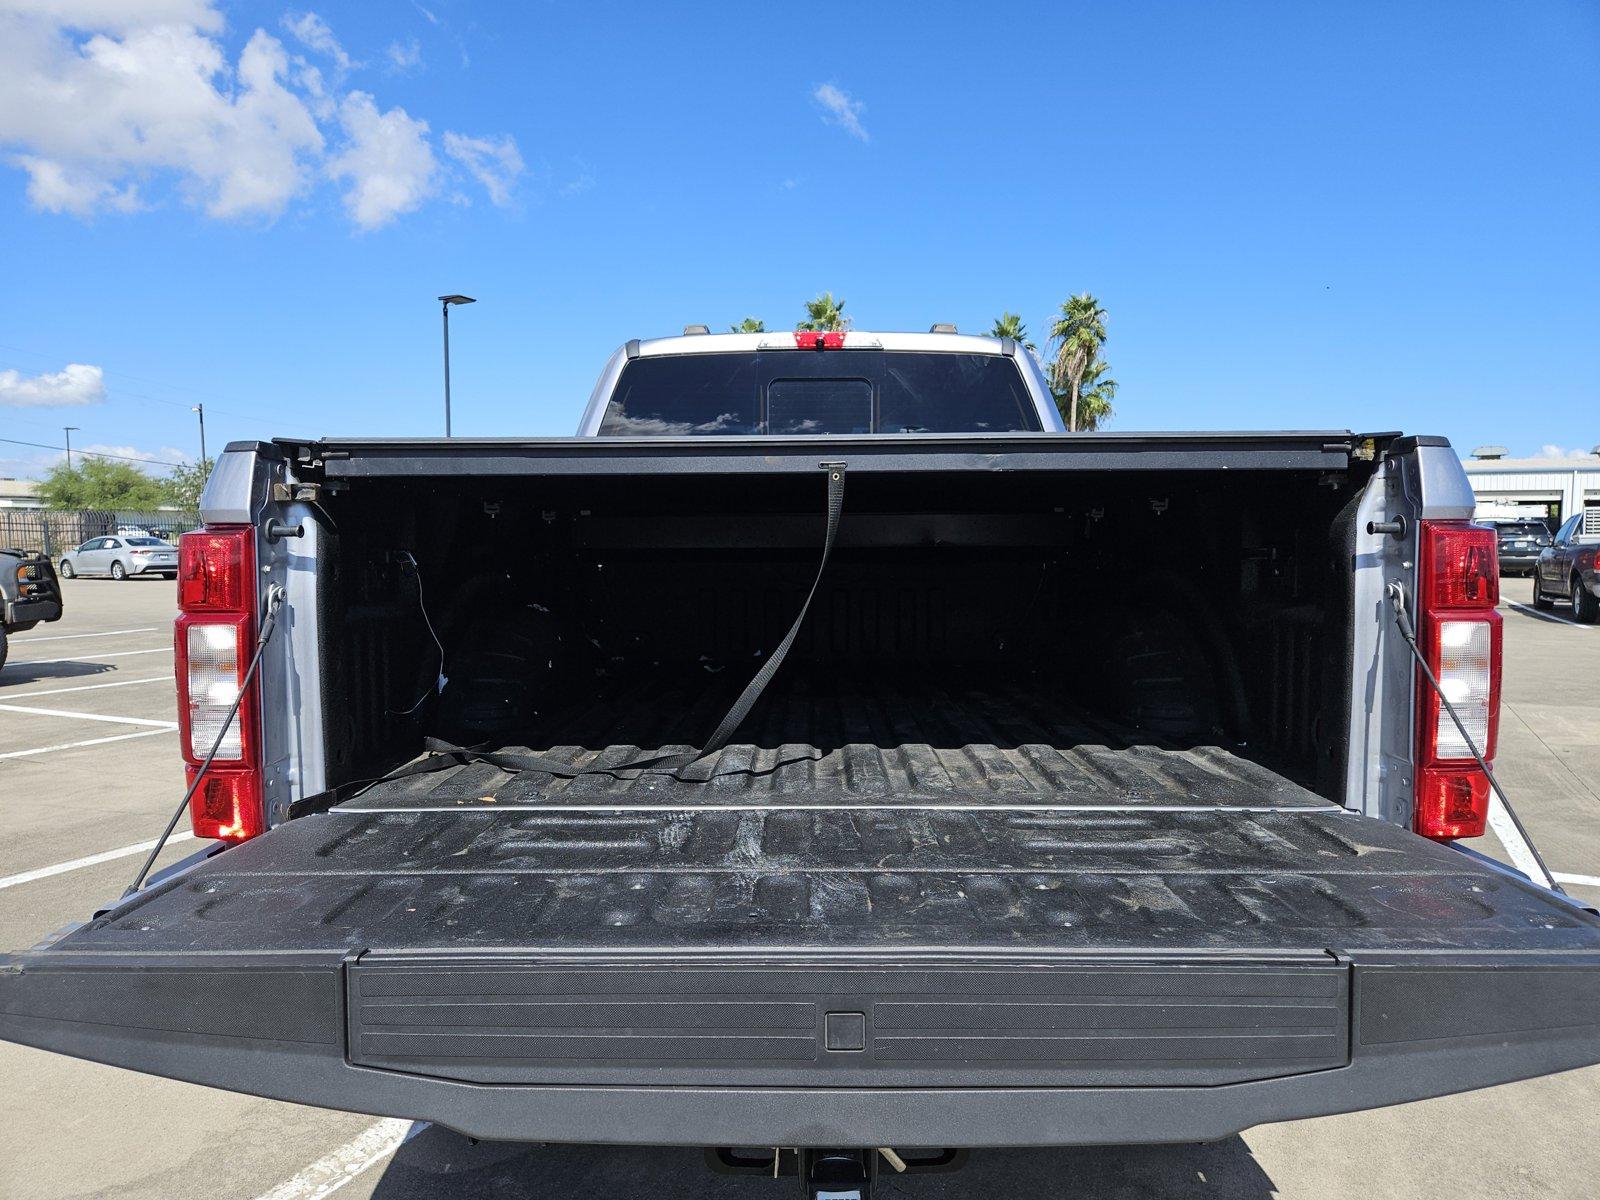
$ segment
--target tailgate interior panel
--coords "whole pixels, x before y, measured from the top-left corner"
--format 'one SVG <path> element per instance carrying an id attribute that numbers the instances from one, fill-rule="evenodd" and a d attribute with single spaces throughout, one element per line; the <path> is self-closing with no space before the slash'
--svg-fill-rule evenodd
<path id="1" fill-rule="evenodd" d="M 479 1138 L 593 1141 L 599 1121 L 615 1141 L 705 1144 L 1027 1145 L 1217 1137 L 1259 1123 L 1442 1094 L 1600 1061 L 1600 918 L 1473 858 L 1331 807 L 1271 811 L 1053 810 L 996 806 L 497 809 L 482 804 L 458 810 L 342 811 L 304 817 L 167 880 L 42 948 L 0 959 L 0 1037 L 136 1069 L 328 1107 L 435 1120 Z"/>

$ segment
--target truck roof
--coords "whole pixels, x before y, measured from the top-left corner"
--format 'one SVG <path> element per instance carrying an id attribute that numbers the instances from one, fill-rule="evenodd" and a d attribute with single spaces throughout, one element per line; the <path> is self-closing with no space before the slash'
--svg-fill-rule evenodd
<path id="1" fill-rule="evenodd" d="M 631 340 L 615 351 L 603 368 L 578 427 L 578 436 L 596 436 L 608 401 L 626 364 L 634 358 L 723 353 L 747 353 L 782 351 L 834 353 L 868 350 L 1003 356 L 1015 359 L 1029 388 L 1044 432 L 1061 432 L 1064 428 L 1038 361 L 1012 339 L 944 332 L 897 332 L 852 330 L 822 335 L 806 331 L 777 330 L 760 333 L 689 333 L 675 336 Z M 821 335 L 829 339 L 820 350 L 814 341 Z"/>
<path id="2" fill-rule="evenodd" d="M 815 347 L 802 344 L 794 331 L 777 330 L 760 333 L 689 334 L 630 341 L 617 352 L 627 357 L 767 350 L 811 350 Z M 843 349 L 871 349 L 1001 355 L 1015 353 L 1016 343 L 996 337 L 953 333 L 928 333 L 849 330 L 842 333 Z M 800 338 L 815 336 L 801 332 Z"/>

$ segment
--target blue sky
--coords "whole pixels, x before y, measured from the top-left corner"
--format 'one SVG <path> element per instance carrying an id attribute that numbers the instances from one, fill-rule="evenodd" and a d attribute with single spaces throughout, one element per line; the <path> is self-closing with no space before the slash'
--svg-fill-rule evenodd
<path id="1" fill-rule="evenodd" d="M 470 2 L 213 5 L 205 0 L 0 0 L 0 437 L 59 444 L 62 424 L 81 426 L 73 441 L 163 459 L 196 452 L 193 402 L 206 403 L 210 441 L 281 434 L 432 434 L 441 431 L 437 294 L 461 290 L 481 300 L 452 322 L 457 433 L 569 434 L 605 356 L 625 339 L 754 316 L 791 328 L 808 296 L 832 288 L 861 328 L 922 329 L 935 319 L 983 330 L 1003 308 L 1021 312 L 1036 335 L 1068 293 L 1092 290 L 1108 307 L 1118 429 L 1340 427 L 1446 433 L 1460 449 L 1497 441 L 1524 455 L 1600 444 L 1600 8 L 1590 3 L 1347 5 L 1217 4 L 871 5 L 827 8 Z M 0 443 L 0 475 L 33 473 L 52 453 Z"/>

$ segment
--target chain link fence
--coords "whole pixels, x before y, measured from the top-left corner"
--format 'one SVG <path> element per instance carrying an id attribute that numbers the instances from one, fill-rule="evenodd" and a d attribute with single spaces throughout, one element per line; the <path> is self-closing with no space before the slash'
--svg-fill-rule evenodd
<path id="1" fill-rule="evenodd" d="M 0 547 L 42 552 L 52 559 L 93 538 L 117 535 L 120 531 L 130 535 L 145 533 L 175 542 L 179 534 L 200 528 L 201 522 L 198 512 L 178 510 L 139 511 L 82 509 L 57 511 L 36 509 L 0 508 Z"/>

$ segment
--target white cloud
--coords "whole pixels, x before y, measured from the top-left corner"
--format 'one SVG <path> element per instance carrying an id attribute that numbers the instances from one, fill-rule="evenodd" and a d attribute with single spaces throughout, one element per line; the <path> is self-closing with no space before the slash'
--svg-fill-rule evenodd
<path id="1" fill-rule="evenodd" d="M 408 71 L 421 65 L 422 53 L 420 44 L 415 37 L 402 44 L 398 41 L 391 42 L 386 48 L 385 54 L 392 68 L 399 71 Z"/>
<path id="2" fill-rule="evenodd" d="M 584 167 L 578 174 L 561 185 L 558 189 L 558 194 L 564 198 L 571 198 L 582 194 L 592 189 L 596 181 L 593 172 Z"/>
<path id="3" fill-rule="evenodd" d="M 443 147 L 446 154 L 457 161 L 480 182 L 494 205 L 505 206 L 510 203 L 512 188 L 525 167 L 514 138 L 508 135 L 497 137 L 474 137 L 447 131 L 443 137 Z"/>
<path id="4" fill-rule="evenodd" d="M 85 217 L 108 211 L 128 212 L 162 203 L 174 184 L 177 195 L 214 218 L 272 220 L 329 178 L 345 183 L 345 206 L 362 229 L 373 228 L 417 207 L 432 194 L 438 167 L 426 122 L 397 107 L 381 110 L 371 94 L 329 86 L 321 70 L 264 30 L 256 29 L 233 61 L 221 40 L 225 22 L 215 0 L 0 0 L 0 153 L 0 160 L 27 173 L 29 202 L 41 210 Z M 458 136 L 482 147 L 472 171 L 496 204 L 503 204 L 522 162 L 511 139 Z M 333 84 L 362 64 L 351 59 L 320 15 L 307 11 L 284 17 L 284 26 L 297 41 L 328 60 Z"/>
<path id="5" fill-rule="evenodd" d="M 399 107 L 380 113 L 371 94 L 357 91 L 346 94 L 339 109 L 339 119 L 348 139 L 343 151 L 327 164 L 330 177 L 351 183 L 344 197 L 347 211 L 364 231 L 381 227 L 402 213 L 416 209 L 433 191 L 438 165 L 427 137 L 427 123 L 413 118 Z"/>
<path id="6" fill-rule="evenodd" d="M 139 465 L 150 466 L 160 463 L 170 464 L 186 461 L 191 457 L 187 452 L 166 446 L 154 451 L 126 444 L 91 443 L 83 446 L 73 446 L 73 454 L 101 455 L 114 458 L 146 460 Z M 55 456 L 57 461 L 65 460 L 65 455 L 63 451 Z"/>
<path id="7" fill-rule="evenodd" d="M 211 32 L 221 31 L 224 23 L 221 13 L 216 11 L 214 0 L 0 0 L 0 13 L 47 19 L 61 26 L 81 30 L 101 30 L 124 32 L 134 28 L 161 25 L 189 25 Z"/>
<path id="8" fill-rule="evenodd" d="M 257 30 L 230 71 L 219 44 L 192 25 L 130 26 L 119 38 L 100 31 L 79 42 L 48 22 L 10 19 L 0 10 L 0 141 L 21 149 L 12 161 L 29 173 L 29 198 L 42 209 L 86 215 L 100 208 L 126 209 L 136 206 L 137 180 L 155 171 L 177 171 L 187 197 L 214 216 L 276 215 L 303 185 L 306 157 L 321 152 L 322 138 L 303 102 L 282 85 L 288 62 L 280 42 Z"/>
<path id="9" fill-rule="evenodd" d="M 14 369 L 0 370 L 0 405 L 19 407 L 60 407 L 85 405 L 100 402 L 106 398 L 102 369 L 98 366 L 70 363 L 60 372 L 23 376 Z"/>
<path id="10" fill-rule="evenodd" d="M 324 19 L 316 13 L 308 11 L 300 14 L 286 14 L 282 19 L 283 26 L 303 45 L 315 52 L 323 54 L 333 62 L 342 74 L 362 65 L 354 61 L 343 48 Z"/>
<path id="11" fill-rule="evenodd" d="M 864 141 L 870 140 L 870 135 L 861 123 L 861 117 L 865 110 L 865 104 L 853 99 L 850 94 L 829 81 L 820 85 L 813 92 L 813 99 L 823 110 L 823 122 L 838 126 L 852 136 Z"/>

